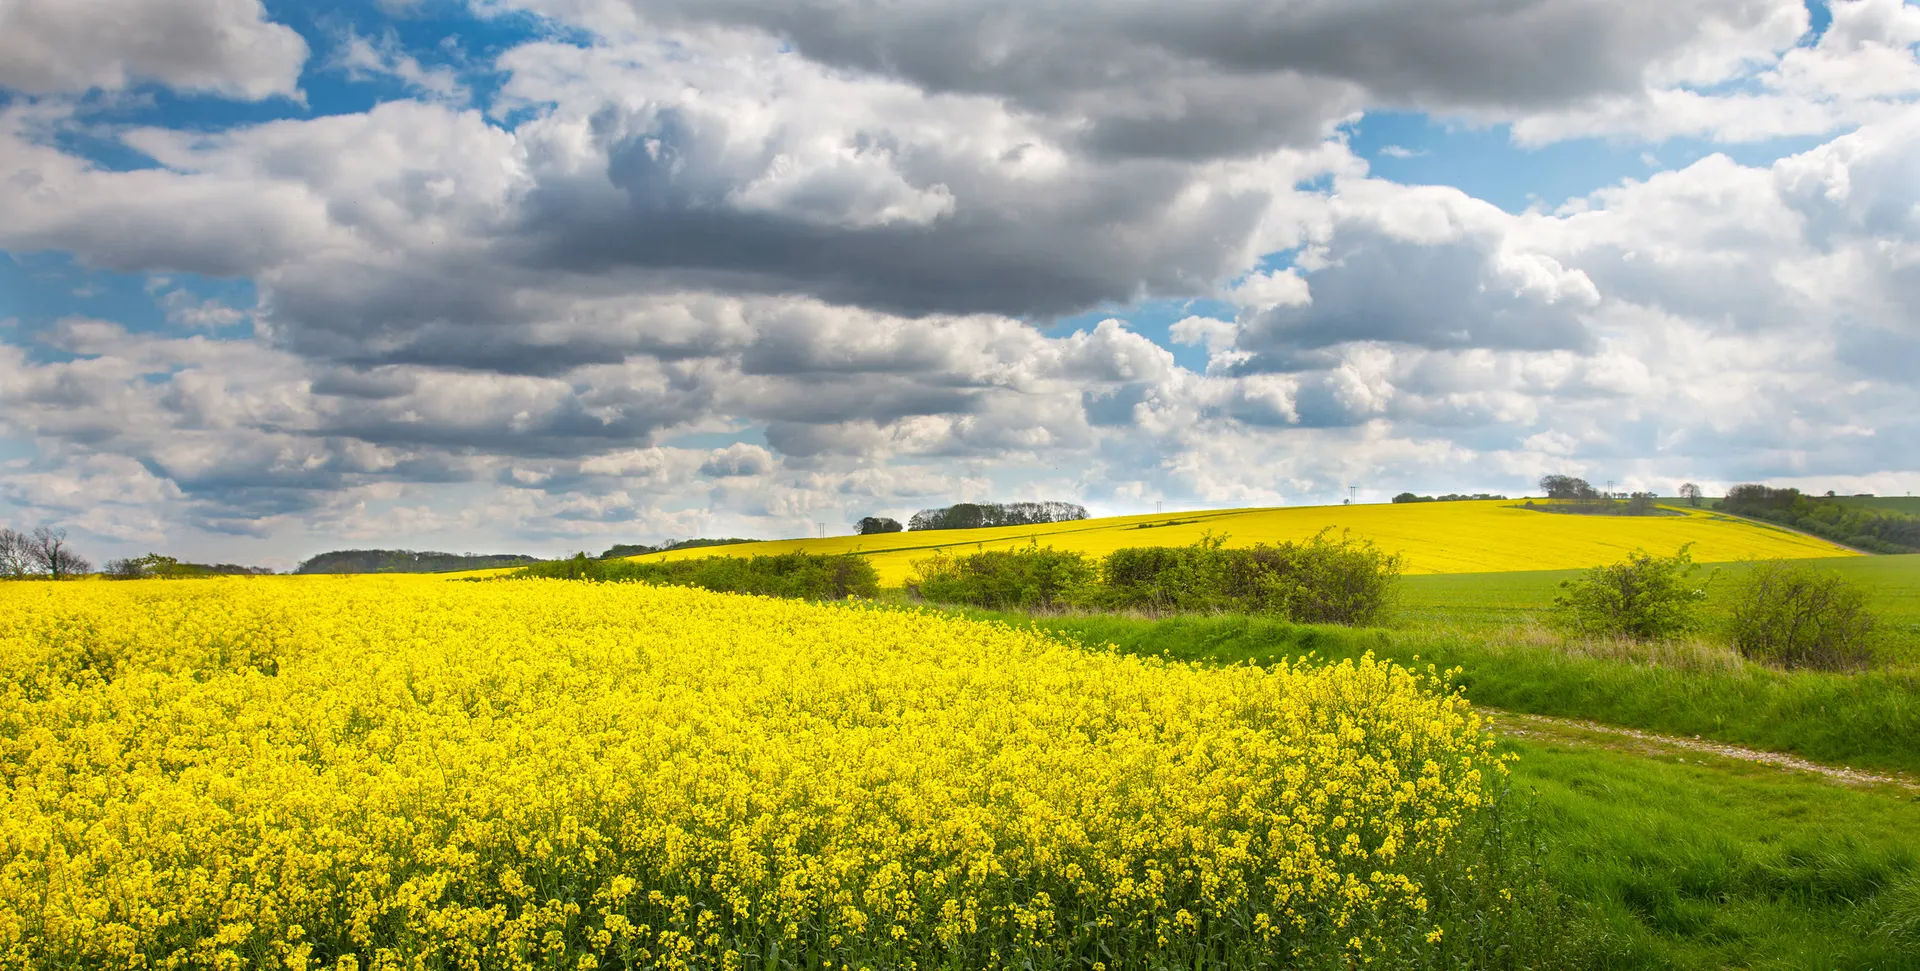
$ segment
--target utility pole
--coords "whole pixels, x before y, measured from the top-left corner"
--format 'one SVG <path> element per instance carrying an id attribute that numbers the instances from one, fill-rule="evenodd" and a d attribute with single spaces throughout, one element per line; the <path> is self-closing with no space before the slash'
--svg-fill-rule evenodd
<path id="1" fill-rule="evenodd" d="M 1156 500 L 1156 515 L 1162 513 L 1163 509 L 1163 500 Z"/>
<path id="2" fill-rule="evenodd" d="M 1357 485 L 1349 485 L 1349 503 L 1350 503 L 1357 498 Z"/>

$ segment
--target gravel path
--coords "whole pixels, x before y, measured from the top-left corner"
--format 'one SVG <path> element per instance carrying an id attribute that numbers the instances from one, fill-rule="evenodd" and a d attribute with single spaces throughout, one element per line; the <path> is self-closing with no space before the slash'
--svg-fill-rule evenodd
<path id="1" fill-rule="evenodd" d="M 1873 772 L 1817 763 L 1792 755 L 1762 751 L 1695 737 L 1668 736 L 1584 720 L 1559 718 L 1482 708 L 1481 712 L 1500 733 L 1515 737 L 1569 742 L 1575 744 L 1599 744 L 1609 748 L 1639 751 L 1644 754 L 1656 754 L 1663 750 L 1681 750 L 1776 767 L 1783 770 L 1813 773 L 1843 784 L 1858 786 L 1890 786 L 1920 793 L 1920 779 L 1897 773 Z"/>

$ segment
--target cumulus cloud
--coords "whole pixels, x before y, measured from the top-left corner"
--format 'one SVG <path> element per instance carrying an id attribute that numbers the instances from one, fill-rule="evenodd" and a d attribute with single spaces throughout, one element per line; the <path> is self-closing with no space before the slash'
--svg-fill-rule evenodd
<path id="1" fill-rule="evenodd" d="M 147 80 L 183 91 L 205 92 L 252 100 L 298 93 L 297 81 L 309 47 L 292 28 L 271 22 L 259 0 L 12 0 L 0 8 L 0 86 L 35 94 L 120 90 Z"/>
<path id="2" fill-rule="evenodd" d="M 753 444 L 738 443 L 722 449 L 715 449 L 700 466 L 700 474 L 714 478 L 753 477 L 764 475 L 774 467 L 774 457 L 764 448 Z"/>
<path id="3" fill-rule="evenodd" d="M 387 34 L 349 34 L 331 68 L 399 81 L 417 96 L 355 112 L 207 129 L 87 126 L 141 161 L 108 166 L 73 149 L 83 119 L 48 99 L 0 107 L 1 249 L 66 254 L 82 265 L 148 275 L 170 329 L 143 334 L 102 313 L 0 330 L 0 438 L 17 443 L 0 512 L 86 518 L 89 533 L 134 545 L 181 524 L 242 549 L 280 537 L 502 537 L 549 545 L 714 532 L 773 535 L 961 498 L 1060 495 L 1128 509 L 1155 497 L 1222 505 L 1328 498 L 1352 483 L 1512 488 L 1550 466 L 1632 482 L 1909 469 L 1920 430 L 1910 412 L 1920 292 L 1916 114 L 1899 108 L 1911 8 L 1876 0 L 1840 0 L 1828 34 L 1803 46 L 1805 8 L 1785 0 L 1294 3 L 1278 11 L 1231 1 L 1198 9 L 1112 4 L 580 2 L 521 4 L 588 29 L 579 45 L 534 37 L 498 57 L 497 90 L 480 99 Z M 1738 95 L 1793 100 L 1858 129 L 1768 166 L 1713 156 L 1550 208 L 1512 214 L 1446 186 L 1402 186 L 1372 176 L 1331 126 L 1365 108 L 1398 105 L 1513 125 L 1522 140 L 1641 130 L 1675 92 L 1713 100 L 1711 137 L 1737 137 Z M 1221 301 L 1168 327 L 1170 342 L 1206 348 L 1206 370 L 1184 368 L 1122 309 L 1159 297 Z M 241 308 L 156 278 L 184 272 L 251 282 L 258 302 Z M 241 98 L 291 90 L 305 45 L 278 87 L 207 87 Z M 138 65 L 92 87 L 185 78 Z M 1092 311 L 1097 323 L 1057 329 L 1054 318 Z M 1846 83 L 1862 93 L 1844 104 L 1820 93 Z M 255 17 L 252 5 L 196 5 Z"/>
<path id="4" fill-rule="evenodd" d="M 1800 3 L 1776 5 L 1749 33 L 1708 31 L 1709 43 L 1655 66 L 1637 90 L 1608 93 L 1577 104 L 1536 111 L 1516 119 L 1513 134 L 1520 143 L 1532 145 L 1578 137 L 1631 136 L 1656 141 L 1680 137 L 1699 137 L 1728 142 L 1747 142 L 1792 136 L 1827 135 L 1856 125 L 1893 120 L 1909 112 L 1920 91 L 1920 10 L 1907 0 L 1829 0 L 1830 26 L 1810 43 L 1805 43 L 1806 12 Z"/>
<path id="5" fill-rule="evenodd" d="M 769 0 L 636 0 L 583 4 L 567 0 L 519 0 L 512 4 L 617 36 L 637 35 L 650 27 L 716 26 L 773 35 L 808 59 L 842 70 L 902 81 L 929 92 L 992 97 L 1058 124 L 1074 144 L 1099 155 L 1206 158 L 1261 152 L 1283 144 L 1309 144 L 1324 136 L 1328 125 L 1367 106 L 1382 104 L 1505 115 L 1579 106 L 1602 96 L 1643 91 L 1651 72 L 1701 77 L 1790 44 L 1805 29 L 1806 12 L 1799 0 L 1522 0 L 1471 0 L 1442 4 L 1310 0 L 1278 6 L 1244 0 L 1195 6 L 1019 0 L 983 4 L 935 0 L 773 2 Z"/>

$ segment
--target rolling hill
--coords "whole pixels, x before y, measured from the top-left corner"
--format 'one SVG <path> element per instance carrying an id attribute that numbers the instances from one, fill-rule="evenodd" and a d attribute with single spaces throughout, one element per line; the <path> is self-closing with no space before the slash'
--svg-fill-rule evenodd
<path id="1" fill-rule="evenodd" d="M 871 557 L 884 585 L 900 585 L 909 577 L 913 562 L 942 550 L 954 553 L 1010 548 L 1031 542 L 1098 556 L 1125 547 L 1186 545 L 1209 533 L 1227 536 L 1229 546 L 1304 539 L 1324 528 L 1351 530 L 1355 537 L 1370 539 L 1385 550 L 1405 554 L 1408 574 L 1453 574 L 1578 568 L 1616 561 L 1638 547 L 1664 554 L 1692 542 L 1695 560 L 1712 563 L 1756 559 L 1854 556 L 1859 554 L 1816 538 L 1702 510 L 1678 509 L 1679 515 L 1640 518 L 1551 514 L 1525 508 L 1514 500 L 1406 504 L 1265 508 L 1140 515 L 1026 526 L 787 540 L 668 552 L 635 559 L 682 559 L 716 555 L 756 556 L 804 550 L 815 553 L 856 553 Z"/>

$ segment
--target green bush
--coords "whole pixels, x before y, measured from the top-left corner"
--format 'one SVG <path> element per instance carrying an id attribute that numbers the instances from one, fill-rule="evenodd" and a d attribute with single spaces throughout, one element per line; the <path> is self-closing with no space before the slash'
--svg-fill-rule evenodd
<path id="1" fill-rule="evenodd" d="M 1355 540 L 1344 533 L 1338 541 L 1329 539 L 1325 529 L 1307 541 L 1227 549 L 1224 537 L 1207 537 L 1186 548 L 1151 547 L 1116 550 L 1102 562 L 1099 602 L 1106 607 L 1164 612 L 1230 612 L 1274 615 L 1305 623 L 1329 623 L 1359 626 L 1374 623 L 1388 606 L 1404 564 L 1399 556 L 1384 554 L 1369 541 Z"/>
<path id="2" fill-rule="evenodd" d="M 879 593 L 878 576 L 869 560 L 855 555 L 818 555 L 799 552 L 769 556 L 745 557 L 707 557 L 661 562 L 591 560 L 583 553 L 569 559 L 540 564 L 510 573 L 508 578 L 539 577 L 608 582 L 642 582 L 660 585 L 694 586 L 714 591 L 753 594 L 811 600 L 839 600 L 851 597 L 873 598 Z"/>
<path id="3" fill-rule="evenodd" d="M 1099 605 L 1113 609 L 1145 610 L 1158 613 L 1177 612 L 1207 612 L 1231 610 L 1234 605 L 1227 593 L 1226 566 L 1230 554 L 1223 550 L 1224 537 L 1208 536 L 1186 547 L 1138 547 L 1115 550 L 1102 560 L 1100 568 L 1100 587 L 1095 595 Z"/>
<path id="4" fill-rule="evenodd" d="M 1085 589 L 1096 577 L 1096 567 L 1081 554 L 1031 544 L 1023 549 L 984 551 L 959 557 L 937 552 L 932 558 L 915 562 L 915 574 L 908 582 L 908 590 L 932 602 L 969 605 L 999 609 L 1051 609 L 1067 605 L 1082 597 Z"/>
<path id="5" fill-rule="evenodd" d="M 1625 562 L 1591 568 L 1581 579 L 1562 581 L 1563 594 L 1554 599 L 1555 617 L 1560 626 L 1574 634 L 1594 636 L 1622 636 L 1644 641 L 1680 635 L 1699 627 L 1698 610 L 1706 591 L 1687 582 L 1697 565 L 1692 562 L 1689 543 L 1671 557 L 1657 557 L 1637 548 Z"/>
<path id="6" fill-rule="evenodd" d="M 1787 668 L 1845 669 L 1863 667 L 1871 657 L 1870 640 L 1876 620 L 1867 609 L 1867 594 L 1835 572 L 1818 570 L 1804 564 L 1772 561 L 1756 565 L 1737 589 L 1732 602 L 1729 636 L 1734 646 L 1746 657 Z"/>

